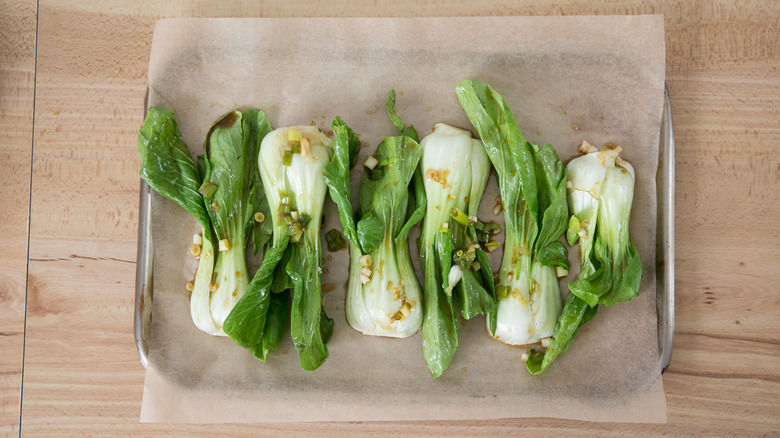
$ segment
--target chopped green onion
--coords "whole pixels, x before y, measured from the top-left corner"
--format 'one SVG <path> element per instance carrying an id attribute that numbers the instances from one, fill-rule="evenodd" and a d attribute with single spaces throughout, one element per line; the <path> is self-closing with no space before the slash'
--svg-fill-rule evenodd
<path id="1" fill-rule="evenodd" d="M 567 241 L 571 247 L 576 244 L 580 237 L 578 233 L 581 231 L 581 225 L 576 215 L 572 215 L 570 218 L 566 234 Z"/>
<path id="2" fill-rule="evenodd" d="M 453 208 L 450 212 L 450 216 L 462 225 L 467 226 L 469 223 L 469 217 L 464 212 L 457 208 Z"/>
<path id="3" fill-rule="evenodd" d="M 382 179 L 384 175 L 384 171 L 382 167 L 378 167 L 374 169 L 369 169 L 369 179 L 374 181 Z"/>
<path id="4" fill-rule="evenodd" d="M 393 158 L 388 158 L 378 162 L 378 166 L 385 166 L 391 163 L 401 161 L 401 158 L 395 157 L 391 157 Z"/>
<path id="5" fill-rule="evenodd" d="M 370 170 L 374 170 L 380 162 L 373 156 L 369 156 L 364 163 L 364 166 L 370 169 Z"/>
<path id="6" fill-rule="evenodd" d="M 303 227 L 307 227 L 311 220 L 310 216 L 304 213 L 299 213 L 298 216 L 299 216 L 298 221 Z"/>
<path id="7" fill-rule="evenodd" d="M 293 153 L 292 150 L 286 150 L 284 151 L 283 160 L 283 165 L 286 166 L 290 166 L 292 161 L 292 157 Z"/>
<path id="8" fill-rule="evenodd" d="M 291 241 L 294 243 L 298 243 L 300 242 L 303 235 L 303 229 L 299 223 L 295 222 L 290 227 L 290 231 Z"/>
<path id="9" fill-rule="evenodd" d="M 467 269 L 471 266 L 474 261 L 476 257 L 476 253 L 473 251 L 465 251 L 461 249 L 456 251 L 453 255 L 452 259 L 454 264 L 459 265 L 463 270 Z"/>
<path id="10" fill-rule="evenodd" d="M 198 190 L 202 195 L 211 200 L 218 187 L 214 183 L 208 180 L 204 180 L 204 181 Z"/>
<path id="11" fill-rule="evenodd" d="M 500 245 L 499 243 L 494 241 L 490 241 L 485 244 L 487 251 L 491 253 L 495 251 Z"/>
<path id="12" fill-rule="evenodd" d="M 302 131 L 298 129 L 289 129 L 288 132 L 288 141 L 293 142 L 300 142 L 302 138 Z"/>
<path id="13" fill-rule="evenodd" d="M 509 297 L 511 288 L 509 287 L 511 286 L 500 286 L 496 288 L 497 299 L 504 299 Z"/>
<path id="14" fill-rule="evenodd" d="M 477 221 L 474 225 L 477 237 L 477 241 L 481 244 L 487 244 L 491 236 L 500 232 L 500 227 L 496 222 L 485 223 Z"/>
<path id="15" fill-rule="evenodd" d="M 345 248 L 347 244 L 339 231 L 335 229 L 331 229 L 331 230 L 327 232 L 325 236 L 328 249 L 331 252 L 335 252 Z"/>

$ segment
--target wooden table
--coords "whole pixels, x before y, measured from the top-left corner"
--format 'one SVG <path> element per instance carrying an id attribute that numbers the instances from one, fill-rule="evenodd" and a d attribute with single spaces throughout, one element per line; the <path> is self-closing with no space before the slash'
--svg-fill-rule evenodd
<path id="1" fill-rule="evenodd" d="M 780 224 L 780 3 L 772 0 L 731 2 L 596 1 L 518 2 L 456 0 L 444 3 L 403 0 L 382 6 L 339 0 L 312 5 L 305 1 L 255 2 L 226 7 L 227 2 L 200 2 L 186 7 L 165 2 L 5 0 L 0 7 L 0 178 L 5 201 L 0 218 L 0 435 L 160 436 L 164 434 L 201 436 L 217 434 L 314 436 L 328 433 L 355 436 L 391 434 L 445 436 L 514 434 L 571 435 L 743 435 L 778 434 L 780 427 Z M 672 99 L 677 144 L 676 333 L 672 364 L 663 377 L 668 405 L 668 425 L 606 424 L 546 419 L 407 423 L 349 423 L 207 426 L 138 424 L 144 376 L 132 336 L 138 200 L 136 133 L 141 122 L 147 67 L 154 21 L 169 16 L 388 16 L 595 14 L 664 13 L 667 39 L 667 82 Z"/>

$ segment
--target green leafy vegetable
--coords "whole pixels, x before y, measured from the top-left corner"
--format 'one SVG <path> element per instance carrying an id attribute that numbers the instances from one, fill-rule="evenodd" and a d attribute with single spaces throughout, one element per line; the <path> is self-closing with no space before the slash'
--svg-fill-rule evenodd
<path id="1" fill-rule="evenodd" d="M 580 242 L 580 256 L 582 267 L 578 280 L 568 284 L 571 293 L 556 326 L 550 345 L 544 353 L 536 352 L 529 359 L 526 366 L 534 374 L 541 373 L 561 354 L 571 345 L 580 327 L 591 319 L 598 311 L 600 306 L 630 300 L 637 296 L 640 284 L 643 277 L 641 259 L 629 237 L 629 222 L 634 190 L 634 169 L 629 163 L 619 158 L 621 148 L 612 146 L 599 151 L 584 142 L 580 149 L 587 154 L 571 161 L 567 166 L 569 185 L 568 200 L 572 215 L 569 221 L 567 237 L 571 245 Z"/>
<path id="2" fill-rule="evenodd" d="M 243 347 L 252 349 L 252 353 L 257 357 L 263 360 L 267 358 L 267 351 L 262 351 L 263 339 L 266 328 L 267 315 L 271 299 L 271 288 L 273 283 L 275 270 L 282 260 L 288 245 L 289 237 L 283 237 L 276 245 L 266 250 L 262 263 L 251 282 L 246 293 L 233 309 L 224 324 L 224 330 L 237 344 Z"/>
<path id="3" fill-rule="evenodd" d="M 271 294 L 270 304 L 267 313 L 264 331 L 260 344 L 253 347 L 251 351 L 254 356 L 265 362 L 270 351 L 278 348 L 281 343 L 287 323 L 288 315 L 289 294 L 286 290 L 285 292 L 276 294 Z"/>
<path id="4" fill-rule="evenodd" d="M 357 237 L 361 248 L 367 253 L 372 253 L 380 246 L 385 235 L 384 223 L 370 211 L 363 215 L 357 223 Z M 369 181 L 380 181 L 378 180 L 373 180 L 369 178 Z"/>
<path id="5" fill-rule="evenodd" d="M 458 343 L 458 308 L 465 319 L 493 311 L 495 307 L 495 294 L 492 275 L 487 257 L 478 241 L 475 225 L 471 218 L 476 218 L 478 207 L 489 177 L 490 164 L 480 141 L 472 139 L 470 132 L 440 123 L 434 126 L 434 132 L 421 140 L 423 154 L 419 168 L 420 179 L 427 199 L 427 204 L 420 245 L 420 253 L 424 274 L 424 295 L 423 350 L 429 369 L 434 377 L 440 376 L 446 369 L 454 356 Z"/>
<path id="6" fill-rule="evenodd" d="M 350 272 L 345 311 L 350 326 L 364 334 L 395 337 L 407 337 L 419 331 L 422 318 L 422 303 L 420 290 L 411 262 L 408 246 L 408 230 L 420 219 L 425 199 L 420 199 L 410 187 L 422 151 L 416 140 L 406 136 L 388 137 L 379 144 L 373 157 L 375 167 L 364 172 L 360 187 L 360 208 L 354 218 L 349 200 L 349 171 L 352 155 L 358 151 L 351 146 L 357 141 L 352 130 L 340 123 L 333 122 L 335 158 L 325 169 L 325 179 L 330 189 L 330 193 L 339 208 L 339 214 L 345 234 L 350 242 Z"/>
<path id="7" fill-rule="evenodd" d="M 138 150 L 141 161 L 141 167 L 140 176 L 154 191 L 166 198 L 178 203 L 199 221 L 204 231 L 204 236 L 213 244 L 209 216 L 203 198 L 199 192 L 201 184 L 197 168 L 180 136 L 177 124 L 173 117 L 175 111 L 161 108 L 154 107 L 149 109 L 145 121 L 139 130 L 138 141 Z"/>
<path id="8" fill-rule="evenodd" d="M 270 129 L 265 113 L 255 110 L 249 110 L 243 113 L 235 111 L 227 113 L 212 126 L 207 135 L 204 147 L 206 173 L 203 178 L 216 186 L 211 197 L 208 211 L 219 243 L 219 252 L 214 269 L 215 289 L 210 298 L 210 313 L 217 328 L 222 330 L 224 322 L 236 304 L 245 294 L 249 285 L 249 279 L 246 261 L 246 247 L 252 227 L 255 200 L 255 163 L 258 147 L 258 137 L 262 138 Z"/>
<path id="9" fill-rule="evenodd" d="M 499 295 L 497 309 L 488 317 L 488 330 L 500 341 L 513 345 L 533 344 L 552 336 L 562 306 L 555 266 L 568 269 L 568 258 L 566 249 L 558 240 L 566 228 L 568 213 L 566 201 L 566 171 L 553 147 L 547 143 L 540 148 L 525 140 L 513 114 L 499 94 L 486 84 L 465 79 L 456 89 L 457 96 L 470 121 L 479 134 L 497 174 L 504 212 L 506 235 L 503 257 L 498 280 Z"/>
<path id="10" fill-rule="evenodd" d="M 199 158 L 196 166 L 180 136 L 171 110 L 152 107 L 139 131 L 139 152 L 142 163 L 141 177 L 159 194 L 180 204 L 200 222 L 202 230 L 202 241 L 193 244 L 193 253 L 200 256 L 190 300 L 190 308 L 193 321 L 198 328 L 212 335 L 224 335 L 223 322 L 248 287 L 245 250 L 256 205 L 261 205 L 264 200 L 259 179 L 253 175 L 258 142 L 270 129 L 266 116 L 260 111 L 230 112 L 218 120 L 210 130 L 205 145 L 205 155 Z M 255 251 L 264 244 L 263 239 L 255 239 Z"/>
<path id="11" fill-rule="evenodd" d="M 292 340 L 298 353 L 300 366 L 307 370 L 315 370 L 328 358 L 328 350 L 325 344 L 332 334 L 333 324 L 322 308 L 321 290 L 322 254 L 320 243 L 320 229 L 324 199 L 327 188 L 323 180 L 323 171 L 333 155 L 332 141 L 313 126 L 298 126 L 289 128 L 279 128 L 265 136 L 262 141 L 259 154 L 259 168 L 273 223 L 272 249 L 282 252 L 275 265 L 264 272 L 263 290 L 281 292 L 292 287 L 290 322 Z M 278 345 L 277 338 L 279 330 L 277 326 L 280 316 L 266 321 L 269 339 L 263 345 L 273 346 Z M 266 293 L 247 306 L 273 305 Z M 256 342 L 263 342 L 264 334 L 258 337 L 254 330 L 246 335 Z M 294 150 L 288 164 L 284 166 L 285 152 Z M 238 324 L 237 332 L 249 329 Z M 260 349 L 259 356 L 265 353 Z"/>

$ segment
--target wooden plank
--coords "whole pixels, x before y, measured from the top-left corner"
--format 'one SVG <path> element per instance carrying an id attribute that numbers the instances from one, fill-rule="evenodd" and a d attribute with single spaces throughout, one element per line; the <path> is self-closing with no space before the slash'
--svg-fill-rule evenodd
<path id="1" fill-rule="evenodd" d="M 157 2 L 111 2 L 111 8 L 96 2 L 41 0 L 30 255 L 30 283 L 22 428 L 26 435 L 174 436 L 341 435 L 461 436 L 511 434 L 605 436 L 740 435 L 772 433 L 780 429 L 780 358 L 776 335 L 780 329 L 777 292 L 778 200 L 780 125 L 780 3 L 772 1 L 718 2 L 565 1 L 555 3 L 524 1 L 509 6 L 499 1 L 437 3 L 407 0 L 381 6 L 341 0 L 316 5 L 300 0 L 281 3 L 215 4 L 199 3 L 181 8 Z M 283 424 L 265 425 L 147 425 L 138 423 L 144 372 L 137 358 L 132 333 L 138 183 L 135 144 L 141 117 L 150 44 L 154 19 L 172 16 L 389 16 L 595 14 L 664 13 L 667 33 L 667 80 L 672 98 L 677 140 L 677 335 L 672 364 L 664 378 L 669 417 L 668 425 L 606 424 L 546 419 L 510 419 L 498 421 Z"/>
<path id="2" fill-rule="evenodd" d="M 0 422 L 0 436 L 19 434 L 21 396 L 27 263 L 29 207 L 35 73 L 36 2 L 28 0 L 5 1 L 0 11 L 0 164 L 0 185 L 6 195 L 3 207 L 0 211 L 0 236 L 4 239 L 0 253 L 0 342 Z"/>

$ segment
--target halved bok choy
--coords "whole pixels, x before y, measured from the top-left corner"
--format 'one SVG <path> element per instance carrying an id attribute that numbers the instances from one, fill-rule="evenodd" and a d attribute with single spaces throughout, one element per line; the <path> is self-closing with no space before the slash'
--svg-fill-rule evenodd
<path id="1" fill-rule="evenodd" d="M 338 118 L 333 124 L 335 158 L 325 169 L 325 179 L 330 189 L 331 196 L 338 206 L 340 219 L 350 247 L 350 273 L 345 308 L 347 320 L 352 328 L 366 335 L 406 338 L 419 331 L 422 320 L 422 300 L 420 288 L 412 266 L 408 245 L 408 235 L 411 227 L 421 219 L 425 203 L 425 196 L 415 194 L 411 185 L 422 151 L 416 139 L 405 135 L 385 138 L 366 162 L 360 185 L 360 207 L 354 215 L 350 204 L 349 169 L 354 162 L 359 145 L 357 135 Z"/>
<path id="2" fill-rule="evenodd" d="M 580 328 L 597 314 L 601 305 L 609 306 L 619 302 L 630 300 L 637 296 L 643 275 L 641 259 L 629 236 L 629 224 L 635 181 L 635 173 L 632 165 L 618 156 L 623 149 L 613 144 L 600 150 L 584 141 L 578 150 L 585 154 L 572 160 L 567 164 L 568 180 L 568 200 L 571 213 L 567 235 L 570 246 L 579 242 L 580 274 L 577 280 L 569 284 L 570 293 L 556 326 L 551 342 L 545 351 L 532 351 L 526 366 L 535 375 L 547 369 L 557 356 L 565 352 L 573 342 Z"/>
<path id="3" fill-rule="evenodd" d="M 458 316 L 466 319 L 493 312 L 496 306 L 492 272 L 484 247 L 480 244 L 476 227 L 485 227 L 477 219 L 478 207 L 486 187 L 490 170 L 490 163 L 481 142 L 472 138 L 471 132 L 438 122 L 432 132 L 421 140 L 423 154 L 419 168 L 427 201 L 419 248 L 424 275 L 424 296 L 423 347 L 425 359 L 433 376 L 438 377 L 446 370 L 453 358 L 458 345 Z"/>
<path id="4" fill-rule="evenodd" d="M 294 126 L 275 129 L 263 138 L 258 155 L 258 165 L 269 206 L 273 225 L 273 237 L 262 264 L 249 287 L 249 292 L 236 306 L 225 323 L 225 331 L 239 344 L 252 349 L 252 353 L 264 360 L 270 349 L 278 348 L 285 326 L 288 295 L 288 289 L 292 288 L 290 319 L 291 336 L 298 354 L 300 366 L 306 370 L 315 370 L 328 358 L 327 342 L 333 332 L 333 322 L 323 311 L 321 293 L 322 260 L 320 238 L 320 227 L 324 199 L 327 188 L 323 180 L 323 171 L 332 156 L 332 140 L 313 126 Z"/>
<path id="5" fill-rule="evenodd" d="M 538 147 L 525 139 L 511 111 L 499 94 L 488 85 L 477 81 L 466 80 L 457 86 L 456 93 L 465 112 L 481 139 L 497 173 L 504 214 L 506 233 L 503 258 L 498 276 L 497 290 L 498 306 L 488 319 L 488 330 L 497 340 L 511 345 L 546 344 L 553 334 L 562 306 L 556 268 L 560 268 L 562 274 L 569 268 L 567 248 L 558 240 L 566 229 L 568 214 L 566 199 L 566 171 L 554 148 L 548 144 Z"/>
<path id="6" fill-rule="evenodd" d="M 267 241 L 268 229 L 260 225 L 256 219 L 265 215 L 267 211 L 260 180 L 254 166 L 258 142 L 271 128 L 264 113 L 258 110 L 232 111 L 220 118 L 210 129 L 205 144 L 205 155 L 198 160 L 200 165 L 196 165 L 181 138 L 172 109 L 149 108 L 146 119 L 139 130 L 138 149 L 141 160 L 141 178 L 157 193 L 180 204 L 197 219 L 201 226 L 202 234 L 193 236 L 192 253 L 199 258 L 195 279 L 186 286 L 191 291 L 190 310 L 194 324 L 201 330 L 212 335 L 225 335 L 223 324 L 235 305 L 245 293 L 249 284 L 246 263 L 246 247 L 251 234 L 257 251 Z"/>

